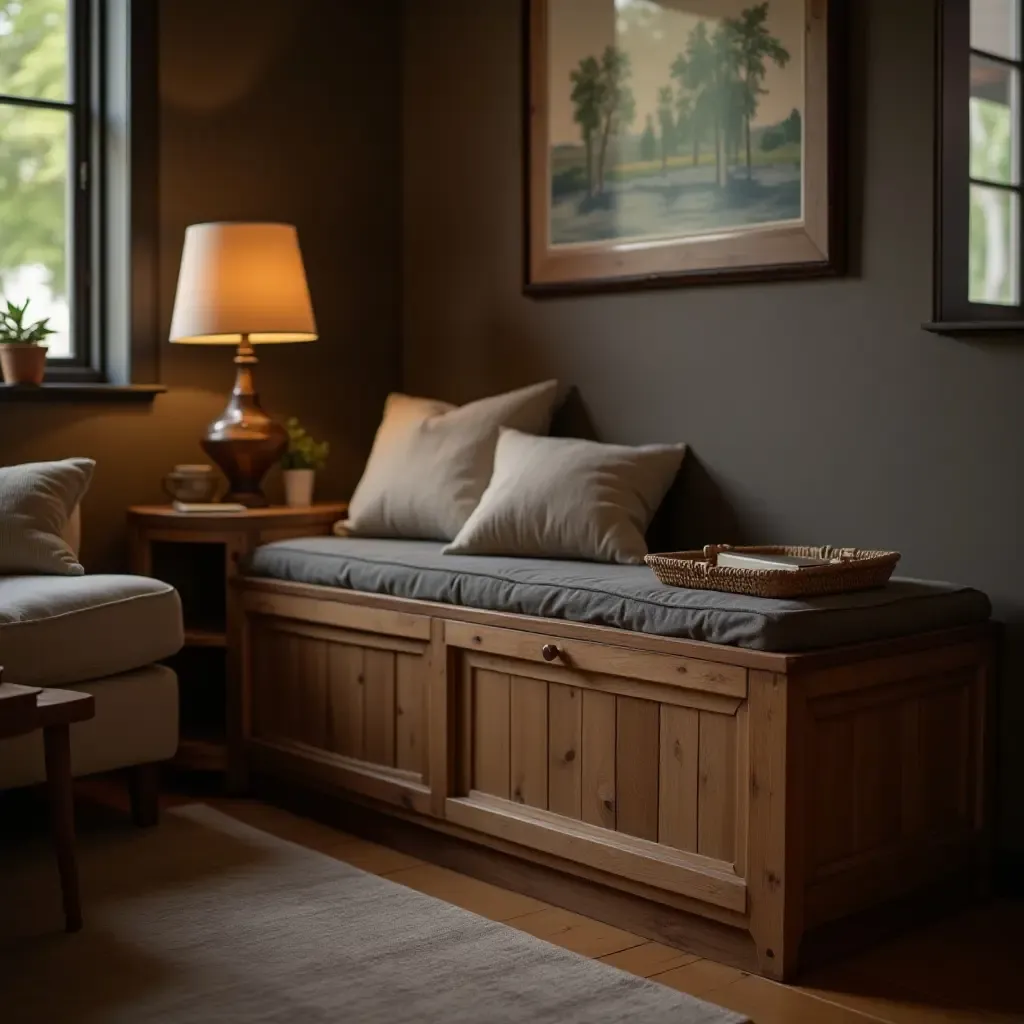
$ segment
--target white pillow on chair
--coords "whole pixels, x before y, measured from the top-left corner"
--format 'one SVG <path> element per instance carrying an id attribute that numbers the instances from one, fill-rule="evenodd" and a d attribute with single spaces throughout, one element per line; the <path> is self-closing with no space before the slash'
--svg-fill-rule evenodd
<path id="1" fill-rule="evenodd" d="M 84 569 L 77 559 L 77 541 L 74 514 L 91 481 L 95 465 L 94 460 L 77 458 L 53 462 L 32 463 L 0 468 L 0 575 L 84 575 Z"/>

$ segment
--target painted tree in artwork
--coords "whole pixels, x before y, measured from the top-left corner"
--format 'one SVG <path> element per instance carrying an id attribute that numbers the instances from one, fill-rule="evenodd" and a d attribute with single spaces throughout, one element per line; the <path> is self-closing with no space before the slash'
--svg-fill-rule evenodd
<path id="1" fill-rule="evenodd" d="M 667 172 L 669 156 L 674 154 L 677 148 L 682 120 L 677 124 L 675 113 L 675 99 L 671 86 L 664 86 L 659 91 L 658 98 L 657 115 L 659 127 L 659 140 L 663 174 Z"/>
<path id="2" fill-rule="evenodd" d="M 585 149 L 586 159 L 586 175 L 588 196 L 593 196 L 595 187 L 594 146 L 597 134 L 601 129 L 604 85 L 601 66 L 596 58 L 592 56 L 580 61 L 579 65 L 570 75 L 572 86 L 571 100 L 574 106 L 574 120 L 579 125 Z"/>
<path id="3" fill-rule="evenodd" d="M 5 278 L 25 265 L 42 265 L 50 273 L 50 286 L 57 295 L 65 293 L 65 196 L 68 161 L 68 116 L 62 112 L 24 106 L 0 104 L 0 286 Z M 0 0 L 0 94 L 39 99 L 64 100 L 66 72 L 66 0 Z"/>
<path id="4" fill-rule="evenodd" d="M 680 94 L 694 97 L 691 118 L 691 138 L 693 146 L 693 161 L 696 166 L 699 159 L 700 146 L 709 128 L 713 129 L 713 137 L 716 159 L 716 180 L 720 185 L 725 183 L 725 139 L 726 117 L 736 64 L 731 31 L 723 24 L 718 25 L 713 33 L 709 32 L 707 23 L 701 20 L 689 34 L 686 51 L 677 57 L 671 68 L 672 77 L 677 82 Z"/>
<path id="5" fill-rule="evenodd" d="M 630 56 L 619 47 L 608 45 L 601 58 L 601 132 L 597 168 L 597 190 L 599 194 L 604 192 L 609 145 L 610 141 L 620 135 L 632 124 L 636 114 L 635 98 L 629 83 L 632 73 Z"/>
<path id="6" fill-rule="evenodd" d="M 692 97 L 691 128 L 692 155 L 694 167 L 699 161 L 700 149 L 709 125 L 713 122 L 713 97 L 710 90 L 715 74 L 715 54 L 706 22 L 700 21 L 689 35 L 686 51 L 675 59 L 671 69 L 672 78 L 676 81 L 680 99 L 685 96 Z"/>
<path id="7" fill-rule="evenodd" d="M 758 109 L 759 97 L 765 93 L 763 86 L 769 60 L 782 69 L 789 62 L 790 55 L 779 39 L 771 35 L 767 25 L 769 5 L 768 0 L 742 11 L 737 19 L 726 19 L 725 23 L 732 37 L 730 44 L 734 51 L 735 59 L 742 74 L 739 97 L 745 136 L 747 175 L 749 180 L 752 176 L 751 121 Z"/>
<path id="8" fill-rule="evenodd" d="M 699 21 L 689 35 L 685 52 L 679 54 L 670 70 L 680 98 L 693 97 L 690 124 L 695 165 L 698 160 L 701 143 L 710 130 L 713 134 L 717 183 L 725 185 L 729 160 L 737 160 L 741 140 L 745 142 L 748 179 L 752 177 L 751 123 L 757 112 L 769 63 L 785 68 L 791 55 L 768 28 L 769 5 L 767 1 L 742 10 L 739 17 L 722 19 L 710 29 L 705 21 Z"/>
<path id="9" fill-rule="evenodd" d="M 640 140 L 640 149 L 641 159 L 646 162 L 650 162 L 654 161 L 657 155 L 658 145 L 654 125 L 654 120 L 652 115 L 648 114 L 645 123 L 645 127 Z"/>

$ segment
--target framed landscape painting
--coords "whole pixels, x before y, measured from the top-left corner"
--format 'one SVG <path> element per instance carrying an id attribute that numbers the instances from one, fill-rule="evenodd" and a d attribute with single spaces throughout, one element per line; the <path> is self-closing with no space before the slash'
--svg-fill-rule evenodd
<path id="1" fill-rule="evenodd" d="M 741 278 L 809 276 L 840 270 L 835 101 L 835 0 L 527 0 L 526 196 L 527 216 L 526 289 L 535 293 L 694 283 Z"/>

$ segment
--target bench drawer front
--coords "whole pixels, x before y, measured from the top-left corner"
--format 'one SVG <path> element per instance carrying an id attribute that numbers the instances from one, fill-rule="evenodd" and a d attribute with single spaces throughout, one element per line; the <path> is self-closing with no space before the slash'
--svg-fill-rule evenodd
<path id="1" fill-rule="evenodd" d="M 739 912 L 745 911 L 746 781 L 747 746 L 745 705 L 740 699 L 698 692 L 694 698 L 698 706 L 686 705 L 687 694 L 674 685 L 645 683 L 636 687 L 629 679 L 470 651 L 458 652 L 456 782 L 454 799 L 447 800 L 446 816 L 459 824 Z"/>
<path id="2" fill-rule="evenodd" d="M 575 640 L 517 630 L 478 626 L 449 620 L 444 626 L 447 646 L 488 654 L 498 655 L 583 673 L 595 673 L 678 687 L 692 691 L 741 698 L 747 695 L 747 672 L 738 666 L 702 661 L 692 658 L 647 652 L 614 645 Z"/>
<path id="3" fill-rule="evenodd" d="M 280 619 L 258 617 L 250 630 L 251 741 L 292 755 L 318 777 L 363 794 L 421 810 L 428 807 L 427 644 L 406 638 L 339 630 Z"/>

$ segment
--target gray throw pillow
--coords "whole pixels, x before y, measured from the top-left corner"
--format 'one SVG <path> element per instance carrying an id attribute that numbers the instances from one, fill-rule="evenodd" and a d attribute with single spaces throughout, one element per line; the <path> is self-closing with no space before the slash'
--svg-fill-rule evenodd
<path id="1" fill-rule="evenodd" d="M 0 468 L 0 575 L 84 575 L 84 570 L 71 547 L 62 536 L 73 513 L 89 486 L 96 464 L 92 459 L 77 458 L 54 462 L 30 463 Z"/>
<path id="2" fill-rule="evenodd" d="M 478 503 L 491 477 L 495 448 L 501 426 L 513 427 L 530 434 L 548 432 L 557 395 L 557 381 L 550 381 L 456 407 L 440 401 L 395 394 L 389 396 L 367 465 L 350 503 L 346 532 L 361 536 L 448 540 L 454 538 Z"/>
<path id="3" fill-rule="evenodd" d="M 531 437 L 513 430 L 503 430 L 496 449 L 493 476 L 479 503 L 445 553 L 574 559 L 629 564 L 641 563 L 648 550 L 643 536 L 679 469 L 687 447 L 683 444 L 628 447 L 574 439 Z"/>

